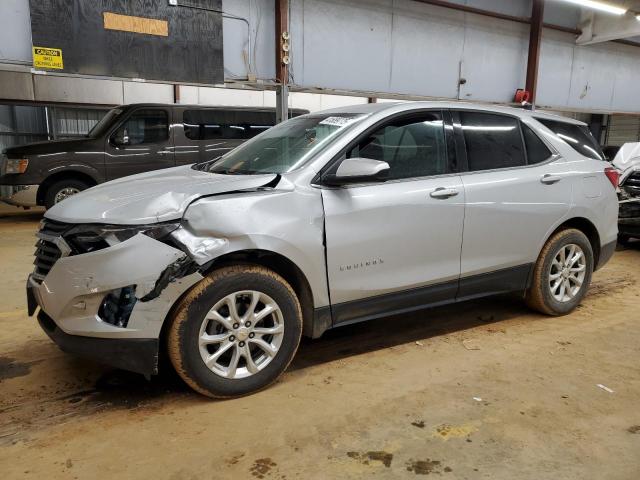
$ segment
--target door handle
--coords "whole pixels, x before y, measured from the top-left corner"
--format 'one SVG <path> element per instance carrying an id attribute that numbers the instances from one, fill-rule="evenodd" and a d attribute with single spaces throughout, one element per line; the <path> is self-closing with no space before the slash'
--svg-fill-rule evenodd
<path id="1" fill-rule="evenodd" d="M 549 184 L 554 184 L 560 181 L 561 177 L 557 175 L 545 174 L 541 177 L 540 181 L 544 184 L 551 185 Z"/>
<path id="2" fill-rule="evenodd" d="M 438 187 L 433 191 L 429 194 L 432 198 L 443 199 L 449 198 L 455 196 L 459 193 L 457 189 L 453 188 Z"/>
<path id="3" fill-rule="evenodd" d="M 165 155 L 170 154 L 173 152 L 165 150 L 162 150 L 157 152 L 160 155 Z"/>

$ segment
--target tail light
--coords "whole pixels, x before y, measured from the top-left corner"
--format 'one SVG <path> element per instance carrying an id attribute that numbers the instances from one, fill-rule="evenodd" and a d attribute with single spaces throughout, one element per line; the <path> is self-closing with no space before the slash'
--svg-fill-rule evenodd
<path id="1" fill-rule="evenodd" d="M 620 173 L 615 168 L 611 167 L 607 167 L 604 171 L 605 174 L 615 189 L 617 189 L 619 186 Z"/>

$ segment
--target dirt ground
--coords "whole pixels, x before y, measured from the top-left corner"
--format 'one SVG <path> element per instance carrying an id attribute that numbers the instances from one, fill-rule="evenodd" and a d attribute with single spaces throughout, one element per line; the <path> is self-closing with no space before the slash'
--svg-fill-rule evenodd
<path id="1" fill-rule="evenodd" d="M 255 395 L 232 401 L 211 401 L 193 393 L 171 374 L 147 382 L 142 377 L 114 370 L 61 353 L 26 313 L 24 283 L 31 268 L 37 214 L 0 219 L 0 472 L 3 479 L 34 478 L 246 479 L 422 478 L 425 474 L 445 479 L 640 479 L 640 245 L 617 252 L 610 264 L 595 274 L 589 296 L 574 314 L 552 319 L 529 312 L 517 298 L 500 297 L 385 319 L 332 331 L 319 340 L 304 342 L 287 374 L 271 388 Z"/>

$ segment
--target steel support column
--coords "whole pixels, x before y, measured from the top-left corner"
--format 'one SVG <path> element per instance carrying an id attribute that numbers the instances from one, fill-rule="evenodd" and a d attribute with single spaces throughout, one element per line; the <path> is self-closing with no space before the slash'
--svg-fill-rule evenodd
<path id="1" fill-rule="evenodd" d="M 537 89 L 538 71 L 539 66 L 540 50 L 543 28 L 544 6 L 545 0 L 533 0 L 532 5 L 532 13 L 530 27 L 530 35 L 528 53 L 526 81 L 526 85 L 525 89 L 530 93 L 530 103 L 535 105 Z"/>
<path id="2" fill-rule="evenodd" d="M 278 84 L 276 88 L 276 124 L 288 119 L 288 73 L 289 51 L 288 47 L 289 43 L 289 0 L 275 0 L 275 44 L 276 54 L 275 59 L 276 65 L 276 80 Z"/>

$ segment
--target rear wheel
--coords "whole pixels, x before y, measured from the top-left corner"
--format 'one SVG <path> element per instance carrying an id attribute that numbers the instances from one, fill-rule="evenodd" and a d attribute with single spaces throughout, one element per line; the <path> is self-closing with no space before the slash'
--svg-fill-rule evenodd
<path id="1" fill-rule="evenodd" d="M 237 265 L 216 270 L 190 291 L 175 310 L 168 333 L 168 353 L 173 366 L 185 382 L 198 392 L 214 398 L 228 398 L 252 393 L 270 385 L 284 372 L 296 353 L 302 332 L 302 313 L 297 297 L 288 283 L 280 276 L 264 267 L 249 265 Z"/>
<path id="2" fill-rule="evenodd" d="M 84 181 L 78 179 L 70 178 L 68 179 L 64 179 L 57 181 L 48 187 L 45 196 L 45 206 L 47 209 L 71 196 L 76 194 L 90 187 L 90 185 Z"/>
<path id="3" fill-rule="evenodd" d="M 594 265 L 593 251 L 589 240 L 581 231 L 574 229 L 567 229 L 558 232 L 549 239 L 542 250 L 534 268 L 532 283 L 526 295 L 526 302 L 532 308 L 542 313 L 550 315 L 564 315 L 574 310 L 584 297 L 589 287 Z"/>

